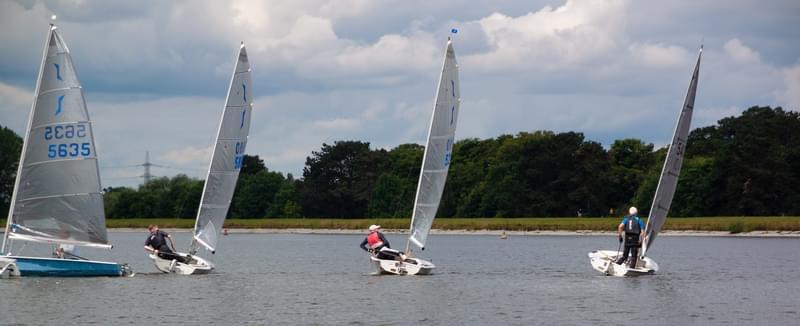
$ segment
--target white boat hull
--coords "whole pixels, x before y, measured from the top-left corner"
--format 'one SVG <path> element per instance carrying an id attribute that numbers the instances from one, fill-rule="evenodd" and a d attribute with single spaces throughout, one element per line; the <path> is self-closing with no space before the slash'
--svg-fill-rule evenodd
<path id="1" fill-rule="evenodd" d="M 0 279 L 3 279 L 11 277 L 18 277 L 21 275 L 19 270 L 16 264 L 16 260 L 8 258 L 0 257 Z"/>
<path id="2" fill-rule="evenodd" d="M 618 256 L 622 254 L 621 252 L 610 250 L 597 250 L 589 253 L 590 263 L 594 269 L 606 275 L 621 277 L 630 276 L 635 276 L 653 274 L 657 272 L 659 268 L 658 264 L 655 261 L 648 257 L 639 258 L 636 268 L 632 268 L 627 265 L 627 263 L 617 264 L 615 262 Z"/>
<path id="3" fill-rule="evenodd" d="M 433 269 L 435 269 L 435 265 L 428 261 L 417 258 L 407 258 L 403 261 L 395 260 L 387 260 L 379 259 L 371 255 L 370 259 L 373 263 L 378 273 L 383 274 L 406 275 L 427 275 L 432 273 Z"/>
<path id="4" fill-rule="evenodd" d="M 190 257 L 191 260 L 189 264 L 182 263 L 174 259 L 170 260 L 164 259 L 153 254 L 149 254 L 149 258 L 154 262 L 156 268 L 161 272 L 182 275 L 208 274 L 214 269 L 214 265 L 210 262 L 198 256 L 177 252 L 176 254 L 185 257 Z"/>

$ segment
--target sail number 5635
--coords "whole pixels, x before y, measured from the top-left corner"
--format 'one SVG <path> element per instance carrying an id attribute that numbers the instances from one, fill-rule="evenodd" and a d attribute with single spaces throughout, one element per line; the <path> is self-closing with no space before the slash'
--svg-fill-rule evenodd
<path id="1" fill-rule="evenodd" d="M 77 157 L 85 157 L 91 155 L 91 144 L 87 142 L 88 143 L 74 143 L 52 144 L 48 144 L 48 158 L 52 158 Z"/>

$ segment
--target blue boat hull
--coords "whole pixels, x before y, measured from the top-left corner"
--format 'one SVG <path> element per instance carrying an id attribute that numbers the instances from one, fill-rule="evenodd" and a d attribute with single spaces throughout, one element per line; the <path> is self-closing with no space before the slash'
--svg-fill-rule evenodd
<path id="1" fill-rule="evenodd" d="M 117 277 L 123 275 L 123 266 L 117 263 L 82 260 L 77 260 L 52 258 L 5 256 L 16 260 L 16 264 L 22 276 L 69 277 L 91 277 L 106 276 Z"/>

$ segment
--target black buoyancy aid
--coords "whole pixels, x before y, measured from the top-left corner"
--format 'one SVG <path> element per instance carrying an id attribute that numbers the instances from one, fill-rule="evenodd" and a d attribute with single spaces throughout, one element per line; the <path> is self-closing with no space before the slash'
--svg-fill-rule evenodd
<path id="1" fill-rule="evenodd" d="M 379 233 L 377 231 L 370 233 L 367 237 L 367 239 L 368 245 L 370 249 L 376 249 L 384 245 L 384 244 L 380 237 Z"/>
<path id="2" fill-rule="evenodd" d="M 638 217 L 634 216 L 628 216 L 627 220 L 624 227 L 625 229 L 625 233 L 628 234 L 634 234 L 638 236 L 641 232 L 641 230 L 640 221 Z"/>

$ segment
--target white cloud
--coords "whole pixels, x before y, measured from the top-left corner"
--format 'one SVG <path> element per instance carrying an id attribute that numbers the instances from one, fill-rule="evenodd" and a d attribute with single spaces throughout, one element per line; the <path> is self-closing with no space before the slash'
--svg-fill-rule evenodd
<path id="1" fill-rule="evenodd" d="M 159 159 L 179 165 L 195 165 L 204 163 L 208 164 L 211 158 L 213 147 L 213 145 L 206 147 L 193 147 L 191 146 L 175 150 L 171 150 L 163 154 L 159 155 Z"/>
<path id="2" fill-rule="evenodd" d="M 33 96 L 32 92 L 0 82 L 0 118 L 0 124 L 11 129 L 16 131 L 22 138 L 26 123 L 30 110 L 32 104 Z"/>
<path id="3" fill-rule="evenodd" d="M 201 178 L 209 160 L 202 154 L 213 142 L 238 43 L 246 42 L 254 72 L 255 106 L 247 154 L 260 155 L 270 169 L 297 174 L 303 169 L 304 158 L 323 144 L 345 139 L 368 141 L 375 147 L 391 148 L 404 142 L 423 142 L 428 127 L 445 39 L 451 26 L 460 28 L 454 42 L 459 62 L 463 101 L 456 138 L 487 137 L 541 129 L 584 132 L 588 139 L 608 142 L 628 136 L 662 145 L 669 138 L 689 80 L 701 32 L 707 41 L 701 72 L 694 127 L 708 124 L 753 105 L 783 105 L 796 110 L 800 104 L 800 46 L 789 27 L 795 21 L 792 2 L 764 4 L 748 0 L 734 1 L 725 15 L 716 15 L 716 4 L 701 2 L 693 6 L 653 0 L 544 0 L 509 2 L 465 2 L 457 0 L 401 3 L 386 0 L 200 1 L 185 2 L 154 1 L 146 3 L 89 2 L 81 3 L 0 1 L 0 123 L 21 132 L 26 121 L 49 15 L 58 10 L 61 30 L 73 53 L 94 123 L 102 166 L 127 166 L 143 162 L 146 149 L 157 164 L 187 167 L 186 171 L 153 169 L 157 176 L 182 172 Z M 123 178 L 142 174 L 140 168 L 102 170 L 105 184 L 107 176 Z M 747 37 L 733 39 L 726 25 L 748 30 Z M 715 20 L 693 19 L 712 15 Z"/>
<path id="4" fill-rule="evenodd" d="M 337 118 L 337 119 L 318 121 L 313 121 L 313 128 L 331 131 L 351 131 L 358 127 L 359 123 L 355 119 Z"/>
<path id="5" fill-rule="evenodd" d="M 437 62 L 436 58 L 442 57 L 444 47 L 436 47 L 432 35 L 425 33 L 417 33 L 411 36 L 407 36 L 392 34 L 382 36 L 376 43 L 368 45 L 355 45 L 347 47 L 336 57 L 336 63 L 340 65 L 342 69 L 346 69 L 353 73 L 364 74 L 371 74 L 390 71 L 416 70 L 429 69 L 435 67 Z"/>
<path id="6" fill-rule="evenodd" d="M 725 52 L 737 62 L 742 63 L 760 63 L 761 59 L 759 53 L 755 51 L 743 44 L 741 40 L 735 38 L 726 42 L 724 46 Z"/>
<path id="7" fill-rule="evenodd" d="M 635 43 L 629 46 L 630 55 L 638 62 L 646 66 L 658 68 L 671 68 L 684 66 L 689 60 L 689 54 L 684 48 L 672 45 L 656 44 L 645 44 Z"/>
<path id="8" fill-rule="evenodd" d="M 590 62 L 607 54 L 621 44 L 625 25 L 627 0 L 591 0 L 583 1 L 569 0 L 562 6 L 554 9 L 548 6 L 523 16 L 511 17 L 496 12 L 479 21 L 492 49 L 490 52 L 467 56 L 464 61 L 470 65 L 488 70 L 499 69 L 514 69 L 524 67 L 532 67 L 542 69 L 562 69 Z"/>
<path id="9" fill-rule="evenodd" d="M 780 99 L 787 105 L 787 109 L 796 111 L 800 111 L 800 65 L 796 65 L 783 71 L 784 75 L 785 91 L 780 95 Z"/>

